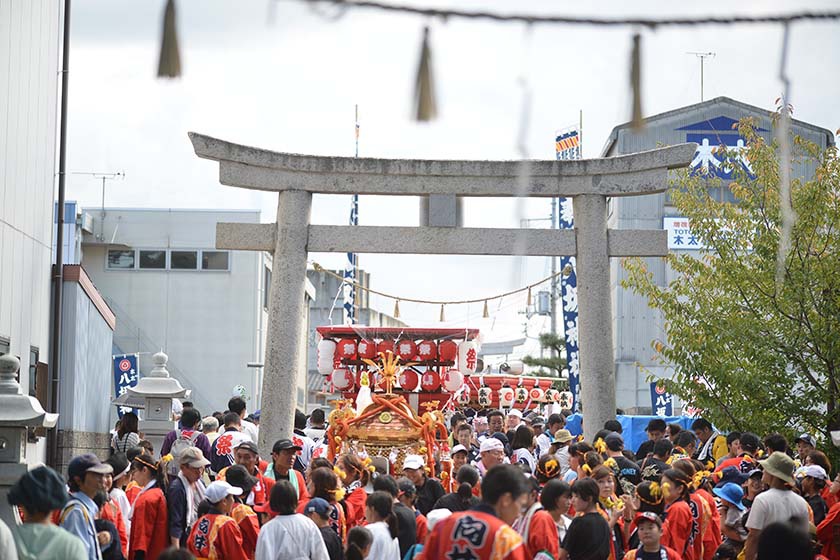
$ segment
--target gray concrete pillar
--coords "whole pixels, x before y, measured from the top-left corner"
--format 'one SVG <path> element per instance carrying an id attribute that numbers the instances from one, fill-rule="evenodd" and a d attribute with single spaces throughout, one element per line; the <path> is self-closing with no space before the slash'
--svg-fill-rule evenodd
<path id="1" fill-rule="evenodd" d="M 306 345 L 301 343 L 306 336 L 305 311 L 305 284 L 307 260 L 308 229 L 310 220 L 312 194 L 304 191 L 283 191 L 279 193 L 275 246 L 273 257 L 263 380 L 259 445 L 263 458 L 269 458 L 271 446 L 277 439 L 292 437 L 297 391 L 298 368 L 305 367 L 304 355 Z"/>
<path id="2" fill-rule="evenodd" d="M 576 262 L 577 266 L 578 330 L 580 353 L 580 377 L 585 439 L 590 442 L 597 431 L 603 428 L 604 422 L 615 417 L 616 406 L 611 311 L 610 274 L 610 259 L 608 249 L 606 197 L 602 195 L 580 195 L 573 198 L 577 247 Z"/>

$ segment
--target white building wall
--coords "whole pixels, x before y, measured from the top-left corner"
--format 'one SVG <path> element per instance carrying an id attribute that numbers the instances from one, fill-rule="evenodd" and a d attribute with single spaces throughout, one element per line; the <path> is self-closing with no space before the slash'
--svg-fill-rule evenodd
<path id="1" fill-rule="evenodd" d="M 259 211 L 146 210 L 142 209 L 107 209 L 104 225 L 105 244 L 94 238 L 101 234 L 100 208 L 86 208 L 84 212 L 94 216 L 94 236 L 86 235 L 83 244 L 82 264 L 99 291 L 111 302 L 117 318 L 115 341 L 125 353 L 156 351 L 162 349 L 168 354 L 171 371 L 192 393 L 191 399 L 203 414 L 225 409 L 235 385 L 243 385 L 249 398 L 254 398 L 259 371 L 247 367 L 247 362 L 262 361 L 259 328 L 262 311 L 261 286 L 265 258 L 261 253 L 248 251 L 231 251 L 229 271 L 141 270 L 109 270 L 106 265 L 107 248 L 215 250 L 215 228 L 217 222 L 259 223 Z M 150 355 L 141 355 L 140 368 L 142 373 L 149 371 Z"/>
<path id="2" fill-rule="evenodd" d="M 63 3 L 55 0 L 5 0 L 0 3 L 0 344 L 9 343 L 9 351 L 21 358 L 21 382 L 24 392 L 29 392 L 30 347 L 38 348 L 41 362 L 49 362 L 49 324 L 51 237 L 60 87 L 59 79 L 62 12 Z"/>

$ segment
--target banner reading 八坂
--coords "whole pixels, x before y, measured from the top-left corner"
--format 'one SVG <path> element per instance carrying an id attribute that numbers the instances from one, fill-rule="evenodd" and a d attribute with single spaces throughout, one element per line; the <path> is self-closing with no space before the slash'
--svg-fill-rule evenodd
<path id="1" fill-rule="evenodd" d="M 651 382 L 650 387 L 652 411 L 652 415 L 669 417 L 673 415 L 673 396 L 663 387 L 658 386 L 656 382 Z"/>
<path id="2" fill-rule="evenodd" d="M 139 378 L 138 367 L 138 354 L 131 354 L 129 355 L 119 355 L 113 356 L 114 385 L 116 397 L 120 397 L 127 392 L 129 387 L 136 387 Z M 138 412 L 130 407 L 120 406 L 117 411 L 120 418 L 127 412 Z"/>

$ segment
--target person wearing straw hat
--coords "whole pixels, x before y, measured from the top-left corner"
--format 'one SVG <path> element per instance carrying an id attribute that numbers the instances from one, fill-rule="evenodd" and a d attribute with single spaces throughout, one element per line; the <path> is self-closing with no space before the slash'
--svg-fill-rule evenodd
<path id="1" fill-rule="evenodd" d="M 229 515 L 236 502 L 233 497 L 243 494 L 243 490 L 224 481 L 214 481 L 206 488 L 204 496 L 210 507 L 207 513 L 199 518 L 193 526 L 187 541 L 188 550 L 198 558 L 213 560 L 248 560 L 249 556 L 244 550 L 242 534 L 236 521 Z"/>
<path id="2" fill-rule="evenodd" d="M 809 509 L 806 501 L 791 490 L 795 485 L 794 477 L 795 465 L 793 459 L 780 452 L 773 452 L 767 459 L 759 462 L 764 471 L 761 479 L 769 488 L 757 496 L 752 505 L 746 527 L 748 531 L 744 555 L 745 560 L 754 560 L 757 555 L 758 542 L 762 532 L 769 525 L 779 522 L 793 525 L 796 529 L 806 532 L 809 520 Z"/>

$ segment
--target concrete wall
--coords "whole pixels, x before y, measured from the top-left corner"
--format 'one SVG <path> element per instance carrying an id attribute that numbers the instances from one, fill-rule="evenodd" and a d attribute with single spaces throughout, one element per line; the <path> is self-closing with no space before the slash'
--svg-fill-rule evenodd
<path id="1" fill-rule="evenodd" d="M 0 346 L 21 358 L 20 382 L 24 393 L 35 393 L 29 379 L 31 349 L 37 349 L 40 362 L 49 362 L 49 325 L 51 234 L 60 84 L 59 80 L 62 11 L 63 3 L 55 0 L 6 0 L 0 3 L 0 118 Z M 38 449 L 30 443 L 26 456 L 33 461 L 43 460 L 43 440 Z"/>
<path id="2" fill-rule="evenodd" d="M 618 259 L 612 259 L 611 276 L 617 406 L 629 412 L 649 413 L 651 407 L 648 376 L 670 378 L 674 369 L 653 360 L 654 351 L 651 347 L 652 340 L 665 338 L 662 316 L 649 307 L 645 298 L 622 288 L 620 283 L 627 276 Z M 709 101 L 648 118 L 645 130 L 641 134 L 633 133 L 626 124 L 614 129 L 602 155 L 612 156 L 653 149 L 663 145 L 672 145 L 688 141 L 689 130 L 677 130 L 699 122 L 724 117 L 736 120 L 746 117 L 756 117 L 758 127 L 766 130 L 759 134 L 772 141 L 773 127 L 768 111 L 726 98 L 717 98 Z M 680 215 L 671 204 L 667 193 L 645 196 L 613 198 L 608 201 L 609 227 L 619 229 L 663 229 L 663 217 Z M 831 132 L 808 124 L 794 121 L 793 132 L 825 148 Z M 665 263 L 663 259 L 649 258 L 644 260 L 658 284 L 663 286 L 676 279 L 676 275 Z M 727 200 L 729 179 L 712 180 L 708 184 L 722 200 Z M 794 176 L 808 177 L 814 173 L 814 167 L 800 164 L 794 167 Z M 729 128 L 719 134 L 738 134 Z"/>
<path id="3" fill-rule="evenodd" d="M 111 270 L 106 267 L 107 248 L 215 250 L 215 227 L 217 222 L 259 222 L 259 211 L 226 211 L 130 209 L 106 209 L 103 238 L 111 245 L 96 240 L 101 231 L 101 208 L 84 209 L 94 218 L 94 235 L 85 235 L 82 263 L 98 288 L 112 305 L 118 319 L 115 342 L 121 353 L 152 352 L 162 349 L 168 354 L 170 372 L 187 388 L 192 389 L 192 400 L 202 413 L 224 410 L 235 386 L 243 385 L 249 398 L 254 398 L 259 371 L 246 367 L 247 362 L 262 361 L 264 338 L 261 325 L 266 324 L 261 298 L 264 266 L 269 265 L 260 252 L 230 251 L 229 271 L 146 270 Z M 151 368 L 151 354 L 141 354 L 140 366 L 141 376 Z"/>

